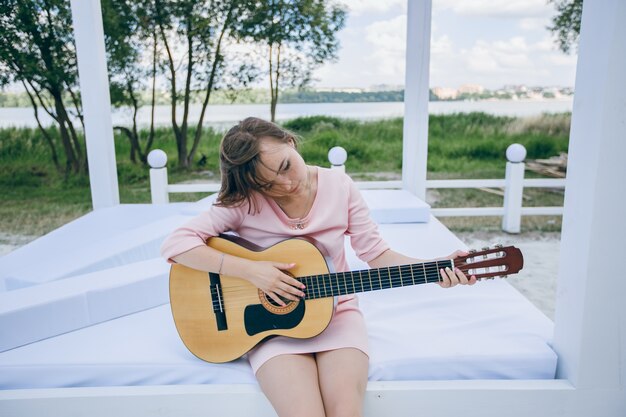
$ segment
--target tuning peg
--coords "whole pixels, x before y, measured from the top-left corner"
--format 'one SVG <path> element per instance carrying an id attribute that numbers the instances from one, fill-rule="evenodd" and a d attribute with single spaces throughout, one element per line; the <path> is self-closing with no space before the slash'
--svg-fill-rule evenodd
<path id="1" fill-rule="evenodd" d="M 470 249 L 469 252 L 469 254 L 473 254 L 477 252 L 476 249 Z"/>
<path id="2" fill-rule="evenodd" d="M 499 277 L 505 279 L 508 278 L 508 275 L 503 275 Z"/>
<path id="3" fill-rule="evenodd" d="M 487 247 L 482 247 L 483 252 L 484 251 L 488 251 L 490 249 L 487 245 Z"/>
<path id="4" fill-rule="evenodd" d="M 504 248 L 503 247 L 503 245 L 501 244 L 497 244 L 496 243 L 495 248 L 500 249 Z"/>

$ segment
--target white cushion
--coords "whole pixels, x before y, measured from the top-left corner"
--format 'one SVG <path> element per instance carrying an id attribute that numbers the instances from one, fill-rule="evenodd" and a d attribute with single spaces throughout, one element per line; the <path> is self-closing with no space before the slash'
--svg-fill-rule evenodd
<path id="1" fill-rule="evenodd" d="M 362 190 L 361 193 L 370 210 L 371 217 L 378 223 L 382 224 L 401 223 L 417 223 L 428 222 L 430 218 L 430 206 L 410 192 L 406 190 Z"/>

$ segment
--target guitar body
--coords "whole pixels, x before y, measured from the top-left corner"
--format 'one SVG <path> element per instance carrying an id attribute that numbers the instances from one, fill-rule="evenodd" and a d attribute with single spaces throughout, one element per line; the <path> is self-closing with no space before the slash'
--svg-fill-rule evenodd
<path id="1" fill-rule="evenodd" d="M 274 336 L 286 336 L 294 338 L 310 338 L 322 332 L 331 320 L 334 309 L 334 297 L 301 300 L 294 302 L 286 300 L 287 305 L 283 307 L 278 305 L 248 281 L 239 278 L 198 271 L 175 263 L 170 271 L 170 297 L 172 312 L 177 330 L 186 347 L 196 356 L 208 362 L 221 363 L 237 359 L 265 339 Z M 235 241 L 221 237 L 212 237 L 207 243 L 210 247 L 231 255 L 257 261 L 261 260 L 288 263 L 295 262 L 296 266 L 287 272 L 297 278 L 329 272 L 324 256 L 311 242 L 301 239 L 289 239 L 266 249 L 246 247 L 243 240 Z"/>
<path id="2" fill-rule="evenodd" d="M 256 261 L 273 261 L 283 263 L 296 263 L 295 267 L 286 272 L 306 284 L 306 300 L 290 301 L 285 299 L 286 306 L 280 306 L 245 279 L 198 271 L 178 264 L 172 266 L 170 274 L 170 299 L 173 316 L 178 333 L 188 349 L 198 357 L 208 362 L 219 363 L 235 360 L 243 355 L 263 340 L 275 336 L 284 336 L 294 338 L 308 338 L 318 335 L 329 325 L 334 309 L 334 296 L 430 283 L 439 283 L 441 279 L 439 272 L 442 268 L 458 268 L 466 274 L 475 276 L 477 280 L 486 279 L 517 273 L 523 266 L 523 257 L 520 250 L 512 246 L 488 248 L 451 259 L 344 272 L 330 273 L 324 257 L 314 244 L 303 238 L 288 239 L 266 249 L 251 244 L 241 238 L 229 237 L 212 237 L 206 244 L 223 253 Z"/>

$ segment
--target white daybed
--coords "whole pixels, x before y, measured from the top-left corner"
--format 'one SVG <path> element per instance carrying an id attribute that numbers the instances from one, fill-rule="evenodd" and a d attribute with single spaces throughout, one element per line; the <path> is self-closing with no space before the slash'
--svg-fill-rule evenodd
<path id="1" fill-rule="evenodd" d="M 64 397 L 62 387 L 107 387 L 168 386 L 174 391 L 201 384 L 209 387 L 259 391 L 245 359 L 221 365 L 205 363 L 188 352 L 178 337 L 169 311 L 167 287 L 168 265 L 158 257 L 158 244 L 172 229 L 210 204 L 209 200 L 193 204 L 147 205 L 123 205 L 91 213 L 0 259 L 0 269 L 6 285 L 0 295 L 0 390 L 0 408 L 7 404 L 19 411 L 19 401 L 1 402 L 2 398 L 16 399 L 51 395 L 56 399 Z M 414 380 L 521 379 L 554 379 L 557 357 L 551 348 L 552 322 L 504 280 L 482 281 L 475 286 L 443 289 L 435 285 L 424 285 L 360 294 L 360 302 L 367 321 L 371 347 L 370 381 Z M 421 207 L 414 215 L 428 222 L 392 223 L 394 216 L 380 201 L 389 198 L 365 191 L 383 235 L 397 251 L 426 258 L 445 255 L 465 245 Z M 356 258 L 346 241 L 349 262 L 355 270 L 365 265 Z M 522 274 L 510 279 L 524 279 Z"/>

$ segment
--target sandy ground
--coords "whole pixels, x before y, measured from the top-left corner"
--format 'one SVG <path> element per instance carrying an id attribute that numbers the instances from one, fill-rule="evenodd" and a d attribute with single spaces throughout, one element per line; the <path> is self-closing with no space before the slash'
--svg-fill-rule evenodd
<path id="1" fill-rule="evenodd" d="M 554 319 L 554 310 L 559 257 L 560 233 L 541 233 L 533 232 L 516 235 L 500 233 L 469 232 L 456 234 L 469 248 L 478 249 L 488 246 L 492 247 L 497 244 L 518 246 L 523 253 L 525 262 L 523 270 L 518 274 L 509 277 L 508 282 L 516 288 L 532 302 L 545 314 L 550 318 Z M 0 233 L 0 257 L 33 240 L 37 236 L 25 236 Z"/>
<path id="2" fill-rule="evenodd" d="M 18 235 L 8 234 L 0 231 L 0 256 L 7 254 L 16 249 L 24 245 L 37 238 L 37 236 L 32 236 Z"/>
<path id="3" fill-rule="evenodd" d="M 503 233 L 490 233 L 473 232 L 469 233 L 458 233 L 457 235 L 469 248 L 479 250 L 484 247 L 499 244 L 519 247 L 524 257 L 524 266 L 521 273 L 507 277 L 508 282 L 524 295 L 551 319 L 554 319 L 554 310 L 556 295 L 556 283 L 558 271 L 560 240 L 560 233 L 545 233 L 533 232 L 516 235 Z"/>

